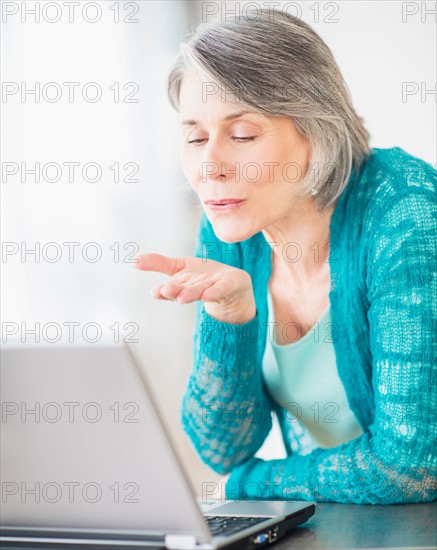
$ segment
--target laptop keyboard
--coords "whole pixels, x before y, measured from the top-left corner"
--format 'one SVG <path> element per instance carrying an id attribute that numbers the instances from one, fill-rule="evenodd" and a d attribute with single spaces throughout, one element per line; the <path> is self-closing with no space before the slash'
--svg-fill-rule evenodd
<path id="1" fill-rule="evenodd" d="M 214 536 L 227 536 L 267 520 L 272 518 L 268 517 L 246 517 L 240 516 L 236 517 L 230 516 L 204 516 L 209 528 Z"/>

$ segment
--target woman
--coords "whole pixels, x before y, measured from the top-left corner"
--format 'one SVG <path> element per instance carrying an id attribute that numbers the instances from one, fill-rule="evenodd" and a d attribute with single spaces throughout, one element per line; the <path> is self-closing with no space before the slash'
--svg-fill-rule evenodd
<path id="1" fill-rule="evenodd" d="M 138 269 L 164 272 L 172 278 L 152 291 L 154 298 L 197 304 L 193 368 L 182 404 L 183 426 L 204 462 L 220 474 L 230 474 L 225 485 L 227 499 L 293 499 L 380 504 L 432 501 L 437 497 L 436 354 L 436 170 L 399 148 L 370 149 L 368 133 L 353 108 L 348 91 L 329 48 L 309 26 L 293 16 L 259 9 L 254 18 L 201 25 L 181 51 L 168 79 L 170 101 L 180 113 L 183 128 L 182 167 L 203 208 L 195 257 L 170 258 L 154 253 L 138 257 Z M 266 461 L 254 456 L 272 427 L 272 412 L 277 415 L 288 457 Z"/>

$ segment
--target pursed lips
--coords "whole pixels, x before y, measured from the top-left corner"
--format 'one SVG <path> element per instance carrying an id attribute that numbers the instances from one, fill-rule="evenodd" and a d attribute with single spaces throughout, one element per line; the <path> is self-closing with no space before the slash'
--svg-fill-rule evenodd
<path id="1" fill-rule="evenodd" d="M 229 199 L 216 199 L 218 200 L 213 199 L 205 201 L 205 204 L 221 205 L 237 203 L 241 202 L 246 199 L 227 198 Z"/>
<path id="2" fill-rule="evenodd" d="M 222 199 L 218 200 L 209 200 L 205 202 L 206 207 L 212 211 L 226 213 L 232 212 L 240 208 L 245 201 L 245 199 Z"/>

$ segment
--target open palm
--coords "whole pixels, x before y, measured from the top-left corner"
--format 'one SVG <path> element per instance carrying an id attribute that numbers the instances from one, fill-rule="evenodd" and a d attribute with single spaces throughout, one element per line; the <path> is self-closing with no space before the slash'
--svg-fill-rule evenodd
<path id="1" fill-rule="evenodd" d="M 159 272 L 169 275 L 170 279 L 165 284 L 155 286 L 150 293 L 157 299 L 172 300 L 182 304 L 189 303 L 200 300 L 204 302 L 207 313 L 219 320 L 232 323 L 245 323 L 252 319 L 256 313 L 255 303 L 250 275 L 245 271 L 216 261 L 187 256 L 174 258 L 155 253 L 149 253 L 137 257 L 138 263 L 134 265 L 138 270 Z"/>

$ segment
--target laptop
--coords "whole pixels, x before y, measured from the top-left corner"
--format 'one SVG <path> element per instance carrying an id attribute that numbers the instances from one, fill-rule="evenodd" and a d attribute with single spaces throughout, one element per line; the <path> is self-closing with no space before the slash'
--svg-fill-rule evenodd
<path id="1" fill-rule="evenodd" d="M 99 545 L 110 547 L 186 549 L 258 548 L 275 542 L 296 526 L 302 524 L 315 513 L 315 502 L 237 500 L 211 499 L 210 492 L 197 497 L 160 410 L 159 403 L 134 347 L 126 343 L 68 344 L 29 344 L 7 342 L 1 352 L 1 481 L 2 502 L 0 514 L 2 547 L 32 545 L 38 547 L 95 547 Z"/>

